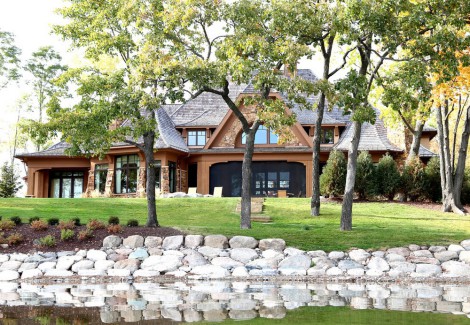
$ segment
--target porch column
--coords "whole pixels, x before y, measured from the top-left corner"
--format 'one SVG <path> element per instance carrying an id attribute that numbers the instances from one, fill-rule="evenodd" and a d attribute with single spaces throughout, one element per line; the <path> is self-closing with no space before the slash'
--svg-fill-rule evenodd
<path id="1" fill-rule="evenodd" d="M 209 162 L 202 161 L 197 163 L 197 171 L 198 175 L 197 180 L 197 187 L 198 193 L 203 194 L 211 194 L 209 193 L 210 187 L 210 167 L 213 163 Z"/>

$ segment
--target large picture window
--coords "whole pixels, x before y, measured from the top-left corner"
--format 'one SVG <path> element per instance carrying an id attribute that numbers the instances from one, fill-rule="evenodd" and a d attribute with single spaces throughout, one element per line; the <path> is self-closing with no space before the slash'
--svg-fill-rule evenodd
<path id="1" fill-rule="evenodd" d="M 206 131 L 204 130 L 195 130 L 191 131 L 188 131 L 187 136 L 188 146 L 204 146 L 206 143 Z"/>
<path id="2" fill-rule="evenodd" d="M 94 182 L 95 180 L 95 190 L 100 192 L 98 193 L 103 193 L 105 192 L 106 182 L 108 170 L 108 164 L 98 164 L 100 165 L 95 165 Z"/>
<path id="3" fill-rule="evenodd" d="M 84 174 L 83 172 L 69 171 L 57 171 L 50 174 L 51 175 L 50 197 L 55 198 L 80 198 L 83 192 Z"/>
<path id="4" fill-rule="evenodd" d="M 133 193 L 137 192 L 137 188 L 139 167 L 139 159 L 138 155 L 126 155 L 124 156 L 120 156 L 116 158 L 115 177 L 115 193 L 119 194 L 124 193 Z"/>
<path id="5" fill-rule="evenodd" d="M 264 144 L 277 144 L 278 142 L 278 136 L 271 130 L 262 125 L 260 125 L 255 135 L 255 139 L 254 143 L 255 145 Z M 241 144 L 246 144 L 246 134 L 242 132 Z"/>

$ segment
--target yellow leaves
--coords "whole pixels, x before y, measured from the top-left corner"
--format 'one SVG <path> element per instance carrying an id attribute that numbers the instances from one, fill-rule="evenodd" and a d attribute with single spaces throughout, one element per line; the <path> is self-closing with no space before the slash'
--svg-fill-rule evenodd
<path id="1" fill-rule="evenodd" d="M 465 67 L 461 65 L 459 68 L 459 74 L 451 80 L 443 83 L 439 83 L 440 78 L 439 74 L 432 74 L 432 80 L 435 85 L 432 92 L 432 99 L 434 102 L 435 106 L 439 106 L 443 105 L 445 101 L 452 101 L 456 100 L 461 96 L 466 96 L 470 95 L 470 67 Z"/>

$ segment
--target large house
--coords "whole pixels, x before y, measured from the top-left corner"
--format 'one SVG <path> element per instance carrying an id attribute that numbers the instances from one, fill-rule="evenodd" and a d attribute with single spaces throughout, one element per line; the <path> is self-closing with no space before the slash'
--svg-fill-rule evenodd
<path id="1" fill-rule="evenodd" d="M 212 194 L 214 187 L 223 187 L 223 196 L 241 196 L 241 168 L 245 143 L 240 122 L 219 96 L 211 93 L 205 93 L 183 104 L 165 106 L 156 111 L 159 137 L 156 142 L 155 158 L 158 162 L 157 185 L 161 193 L 181 191 L 186 192 L 189 187 L 196 187 L 198 193 Z M 28 166 L 26 196 L 41 198 L 75 198 L 90 195 L 93 190 L 108 196 L 145 196 L 145 160 L 143 155 L 136 147 L 117 142 L 103 159 L 67 156 L 65 149 L 69 146 L 64 142 L 60 142 L 43 151 L 17 155 Z M 296 115 L 297 121 L 290 129 L 294 137 L 288 143 L 278 144 L 278 136 L 269 129 L 261 125 L 255 136 L 252 176 L 252 193 L 256 196 L 275 196 L 278 190 L 285 190 L 293 196 L 312 196 L 312 137 L 317 116 L 315 111 L 303 110 L 295 106 L 291 109 Z M 352 135 L 349 116 L 343 115 L 341 110 L 336 108 L 326 112 L 323 118 L 320 161 L 325 164 L 332 149 L 347 151 Z M 369 151 L 376 163 L 386 152 L 396 158 L 404 151 L 389 141 L 383 122 L 378 117 L 375 124 L 363 123 L 359 149 Z M 423 133 L 420 155 L 425 160 L 434 155 L 429 149 L 429 142 L 436 134 L 436 130 L 427 127 Z M 231 85 L 229 94 L 233 100 L 253 94 L 255 90 L 249 85 Z M 253 121 L 255 112 L 249 107 L 242 107 L 242 111 L 249 121 Z M 311 71 L 299 69 L 297 74 L 312 81 L 315 77 Z M 282 100 L 282 95 L 272 94 Z M 308 98 L 313 102 L 317 98 Z M 123 125 L 129 124 L 124 120 Z"/>

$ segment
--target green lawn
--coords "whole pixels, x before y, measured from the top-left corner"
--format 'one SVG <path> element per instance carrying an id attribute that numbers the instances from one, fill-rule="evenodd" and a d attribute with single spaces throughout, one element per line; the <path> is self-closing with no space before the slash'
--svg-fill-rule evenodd
<path id="1" fill-rule="evenodd" d="M 310 199 L 266 199 L 264 214 L 272 217 L 273 222 L 268 224 L 254 223 L 252 230 L 239 230 L 239 218 L 235 210 L 238 198 L 181 198 L 179 199 L 157 199 L 158 218 L 161 225 L 175 227 L 192 234 L 203 234 L 246 235 L 255 237 L 259 239 L 279 237 L 285 239 L 288 245 L 307 250 L 321 249 L 329 251 L 338 249 L 343 250 L 353 247 L 366 248 L 381 248 L 405 245 L 412 243 L 426 245 L 451 244 L 470 238 L 470 217 L 465 217 L 393 203 L 358 203 L 354 205 L 353 216 L 353 232 L 339 232 L 339 222 L 341 205 L 330 203 L 322 205 L 322 216 L 315 218 L 309 216 Z M 63 219 L 79 217 L 83 223 L 92 218 L 107 221 L 109 216 L 118 216 L 124 225 L 128 219 L 137 218 L 142 225 L 146 222 L 146 199 L 16 199 L 0 199 L 0 215 L 4 218 L 20 215 L 26 222 L 30 216 L 38 216 L 42 218 L 57 217 Z"/>

